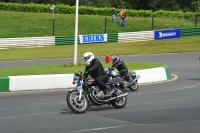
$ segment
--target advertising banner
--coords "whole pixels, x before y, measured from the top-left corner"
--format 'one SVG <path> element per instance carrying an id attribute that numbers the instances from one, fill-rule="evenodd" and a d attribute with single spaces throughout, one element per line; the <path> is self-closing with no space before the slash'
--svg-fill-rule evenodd
<path id="1" fill-rule="evenodd" d="M 170 29 L 168 30 L 158 30 L 154 31 L 154 39 L 156 40 L 169 39 L 176 38 L 180 38 L 180 29 Z"/>
<path id="2" fill-rule="evenodd" d="M 88 35 L 79 35 L 79 39 L 81 44 L 85 43 L 89 43 L 102 42 L 107 42 L 107 34 L 90 34 Z"/>

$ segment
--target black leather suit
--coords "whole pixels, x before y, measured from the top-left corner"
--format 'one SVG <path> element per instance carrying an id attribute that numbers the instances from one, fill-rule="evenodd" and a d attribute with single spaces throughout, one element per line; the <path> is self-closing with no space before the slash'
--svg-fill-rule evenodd
<path id="1" fill-rule="evenodd" d="M 90 73 L 90 76 L 95 79 L 96 84 L 100 87 L 105 94 L 107 94 L 107 86 L 104 84 L 108 82 L 108 76 L 105 72 L 103 66 L 100 61 L 96 58 L 94 58 L 90 63 L 90 65 L 88 66 L 86 66 L 84 76 L 87 78 Z"/>
<path id="2" fill-rule="evenodd" d="M 127 77 L 128 71 L 128 69 L 125 64 L 123 60 L 119 59 L 120 60 L 116 63 L 112 65 L 112 69 L 116 68 L 118 70 L 121 77 L 126 76 L 124 77 L 128 78 L 130 77 Z"/>

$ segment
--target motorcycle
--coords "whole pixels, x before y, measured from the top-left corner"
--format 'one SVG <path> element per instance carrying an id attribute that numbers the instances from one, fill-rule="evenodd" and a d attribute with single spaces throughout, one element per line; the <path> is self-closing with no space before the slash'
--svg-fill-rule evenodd
<path id="1" fill-rule="evenodd" d="M 95 84 L 95 79 L 89 78 L 83 78 L 83 75 L 81 71 L 78 72 L 75 72 L 73 76 L 73 84 L 76 84 L 76 87 L 73 89 L 69 90 L 68 95 L 67 93 L 66 101 L 68 105 L 69 108 L 74 112 L 78 114 L 85 113 L 90 106 L 100 106 L 108 104 L 109 105 L 111 104 L 113 107 L 118 108 L 124 108 L 127 102 L 127 99 L 128 93 L 124 93 L 121 89 L 119 85 L 122 81 L 120 78 L 116 79 L 109 80 L 109 82 L 105 84 L 109 87 L 110 93 L 109 95 L 104 95 L 103 91 Z"/>
<path id="2" fill-rule="evenodd" d="M 108 75 L 109 75 L 109 79 L 119 78 L 123 78 L 124 79 L 122 83 L 121 82 L 120 87 L 124 89 L 127 88 L 128 88 L 132 91 L 137 91 L 139 87 L 138 84 L 138 80 L 140 77 L 140 75 L 133 74 L 130 72 L 128 72 L 129 79 L 128 79 L 125 77 L 121 77 L 118 71 L 115 71 L 114 68 L 109 68 L 105 70 Z"/>

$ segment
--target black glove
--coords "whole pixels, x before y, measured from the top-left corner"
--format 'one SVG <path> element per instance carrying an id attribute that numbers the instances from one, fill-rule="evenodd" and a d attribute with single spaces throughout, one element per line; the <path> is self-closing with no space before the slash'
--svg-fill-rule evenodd
<path id="1" fill-rule="evenodd" d="M 89 68 L 88 70 L 83 73 L 86 74 L 90 74 L 88 73 L 92 72 L 92 68 Z"/>
<path id="2" fill-rule="evenodd" d="M 88 74 L 88 71 L 85 71 L 83 75 Z"/>
<path id="3" fill-rule="evenodd" d="M 113 63 L 112 68 L 115 68 L 119 65 L 115 64 L 114 64 Z"/>
<path id="4" fill-rule="evenodd" d="M 92 72 L 92 68 L 89 68 L 87 71 L 88 73 Z"/>

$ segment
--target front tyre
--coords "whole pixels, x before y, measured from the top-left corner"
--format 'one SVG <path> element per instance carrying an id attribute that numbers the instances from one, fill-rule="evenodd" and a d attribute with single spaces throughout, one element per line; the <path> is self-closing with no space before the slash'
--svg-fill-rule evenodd
<path id="1" fill-rule="evenodd" d="M 86 95 L 82 95 L 81 100 L 79 100 L 79 92 L 77 91 L 69 91 L 67 95 L 66 100 L 67 103 L 69 108 L 74 112 L 78 114 L 85 113 L 89 106 L 88 107 L 88 102 L 85 96 Z"/>
<path id="2" fill-rule="evenodd" d="M 137 91 L 139 86 L 138 85 L 137 80 L 136 82 L 132 84 L 132 85 L 128 87 L 131 91 Z"/>
<path id="3" fill-rule="evenodd" d="M 111 103 L 112 106 L 116 108 L 124 108 L 127 102 L 127 96 L 121 98 L 119 98 L 115 100 L 112 102 Z M 117 95 L 121 95 L 124 94 L 122 90 L 118 89 L 117 94 Z"/>

